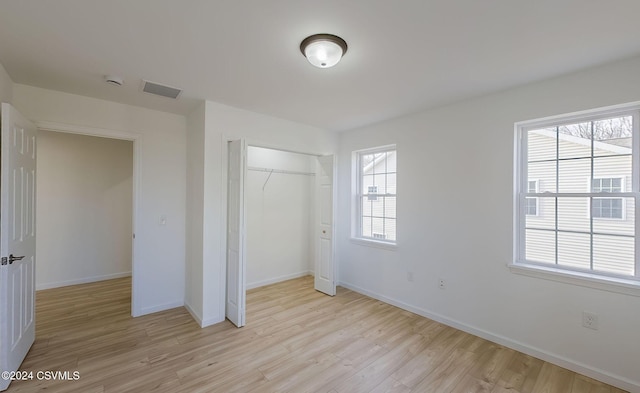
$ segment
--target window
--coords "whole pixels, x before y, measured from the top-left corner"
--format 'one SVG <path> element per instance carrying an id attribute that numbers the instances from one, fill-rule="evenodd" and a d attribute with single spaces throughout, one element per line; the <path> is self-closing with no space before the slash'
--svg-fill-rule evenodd
<path id="1" fill-rule="evenodd" d="M 639 183 L 638 121 L 640 113 L 640 103 L 585 112 L 516 124 L 517 137 L 516 202 L 515 266 L 526 265 L 526 269 L 555 272 L 572 273 L 574 277 L 581 277 L 582 273 L 619 283 L 620 279 L 640 281 L 640 250 L 636 249 L 636 239 L 639 235 L 635 207 L 640 196 Z"/>
<path id="2" fill-rule="evenodd" d="M 356 196 L 356 210 L 354 237 L 362 239 L 394 244 L 396 240 L 396 154 L 395 145 L 363 151 L 354 152 L 355 165 L 357 173 Z"/>
<path id="3" fill-rule="evenodd" d="M 525 200 L 525 214 L 534 216 L 538 215 L 538 197 L 526 197 Z M 538 193 L 538 180 L 528 180 L 528 184 L 527 191 L 529 193 Z"/>
<path id="4" fill-rule="evenodd" d="M 592 204 L 592 212 L 593 218 L 618 219 L 623 219 L 624 215 L 623 198 L 593 198 L 591 202 Z M 596 178 L 591 180 L 591 192 L 596 193 L 616 193 L 623 192 L 624 179 L 620 177 L 615 177 L 613 178 Z"/>

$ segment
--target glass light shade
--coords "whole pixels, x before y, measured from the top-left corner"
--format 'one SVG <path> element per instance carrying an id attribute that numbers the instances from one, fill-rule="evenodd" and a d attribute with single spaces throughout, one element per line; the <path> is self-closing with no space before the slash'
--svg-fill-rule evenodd
<path id="1" fill-rule="evenodd" d="M 335 43 L 328 41 L 315 41 L 307 46 L 305 50 L 305 55 L 310 63 L 315 66 L 321 68 L 327 68 L 336 65 L 340 60 L 343 54 L 342 48 Z"/>
<path id="2" fill-rule="evenodd" d="M 347 44 L 343 39 L 337 36 L 329 34 L 317 34 L 308 37 L 302 41 L 300 48 L 302 52 L 311 64 L 319 68 L 327 68 L 332 67 L 338 63 L 346 51 L 347 49 Z"/>

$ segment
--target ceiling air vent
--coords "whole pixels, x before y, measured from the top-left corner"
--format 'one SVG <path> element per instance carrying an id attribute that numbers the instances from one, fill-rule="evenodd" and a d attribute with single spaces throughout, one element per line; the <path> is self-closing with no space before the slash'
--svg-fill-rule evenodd
<path id="1" fill-rule="evenodd" d="M 164 85 L 159 84 L 152 82 L 143 80 L 143 86 L 142 90 L 147 93 L 153 94 L 173 99 L 177 99 L 180 94 L 182 90 Z"/>

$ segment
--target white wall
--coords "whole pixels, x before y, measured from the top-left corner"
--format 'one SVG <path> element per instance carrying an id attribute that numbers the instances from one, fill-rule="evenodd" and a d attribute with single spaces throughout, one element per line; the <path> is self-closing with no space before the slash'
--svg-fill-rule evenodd
<path id="1" fill-rule="evenodd" d="M 316 157 L 250 146 L 248 149 L 247 164 L 249 168 L 245 182 L 245 188 L 247 235 L 246 282 L 249 289 L 309 274 L 312 269 L 313 244 L 311 236 L 313 209 L 312 189 L 315 177 L 307 175 L 276 172 L 280 170 L 308 173 L 314 173 L 315 167 L 310 166 Z M 273 173 L 253 170 L 250 168 L 259 168 L 276 169 Z"/>
<path id="2" fill-rule="evenodd" d="M 136 229 L 134 245 L 133 287 L 133 315 L 139 315 L 184 305 L 185 240 L 186 148 L 186 119 L 182 116 L 81 96 L 15 84 L 13 90 L 13 105 L 27 118 L 36 122 L 45 121 L 77 126 L 116 131 L 123 135 L 136 139 L 135 148 L 138 153 L 137 161 L 139 181 L 137 191 L 137 211 L 134 217 Z M 166 226 L 159 225 L 161 215 L 166 215 Z"/>
<path id="3" fill-rule="evenodd" d="M 3 102 L 8 103 L 12 103 L 13 93 L 13 83 L 11 79 L 4 68 L 4 67 L 0 62 L 0 103 Z"/>
<path id="4" fill-rule="evenodd" d="M 187 166 L 186 181 L 188 186 L 186 190 L 187 198 L 186 225 L 186 239 L 187 243 L 185 261 L 185 305 L 200 325 L 201 321 L 203 298 L 203 266 L 202 262 L 203 248 L 204 171 L 204 141 L 205 119 L 205 106 L 204 102 L 187 117 Z"/>
<path id="5" fill-rule="evenodd" d="M 202 293 L 203 301 L 202 310 L 193 309 L 194 316 L 205 326 L 222 321 L 225 317 L 226 243 L 226 138 L 248 138 L 252 143 L 305 153 L 328 154 L 335 152 L 337 136 L 333 133 L 312 127 L 207 101 L 205 111 L 204 150 L 204 189 L 203 226 L 202 233 L 192 233 L 191 236 L 202 236 L 203 240 L 202 262 L 195 260 L 189 263 L 202 264 L 203 289 Z"/>
<path id="6" fill-rule="evenodd" d="M 640 339 L 640 297 L 615 293 L 511 273 L 506 264 L 512 261 L 514 122 L 592 108 L 640 100 L 640 57 L 425 112 L 341 134 L 340 145 L 338 233 L 339 279 L 345 285 L 478 334 L 635 391 L 640 391 Z M 353 150 L 391 144 L 398 144 L 398 246 L 396 252 L 363 246 L 349 242 L 351 173 L 351 154 Z M 596 331 L 581 327 L 581 314 L 584 309 L 599 314 L 600 329 Z M 438 278 L 446 279 L 446 290 L 438 289 Z M 414 282 L 407 281 L 407 272 L 413 272 Z"/>
<path id="7" fill-rule="evenodd" d="M 132 228 L 132 200 L 133 144 L 129 141 L 44 131 L 39 131 L 37 157 L 37 251 L 36 289 L 43 289 L 126 276 L 131 274 Z"/>

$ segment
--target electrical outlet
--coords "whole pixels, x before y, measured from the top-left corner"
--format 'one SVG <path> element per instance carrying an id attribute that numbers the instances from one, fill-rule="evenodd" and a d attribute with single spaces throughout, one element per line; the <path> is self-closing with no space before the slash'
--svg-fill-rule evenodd
<path id="1" fill-rule="evenodd" d="M 411 282 L 415 281 L 414 280 L 413 272 L 407 272 L 407 281 Z"/>
<path id="2" fill-rule="evenodd" d="M 598 330 L 598 315 L 594 313 L 583 311 L 582 318 L 582 326 L 589 329 Z"/>
<path id="3" fill-rule="evenodd" d="M 445 280 L 441 278 L 439 279 L 438 280 L 438 285 L 440 289 L 445 289 L 446 285 Z"/>

